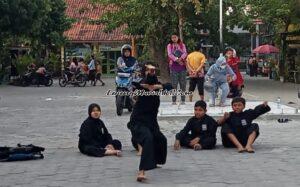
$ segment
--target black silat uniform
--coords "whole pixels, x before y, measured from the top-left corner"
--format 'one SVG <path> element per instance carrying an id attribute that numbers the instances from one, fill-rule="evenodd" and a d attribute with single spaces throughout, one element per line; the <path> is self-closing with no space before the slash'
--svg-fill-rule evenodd
<path id="1" fill-rule="evenodd" d="M 259 105 L 253 109 L 249 109 L 244 111 L 240 113 L 230 112 L 230 117 L 227 119 L 222 127 L 221 133 L 223 146 L 226 147 L 235 147 L 233 143 L 228 138 L 227 134 L 231 133 L 234 134 L 239 141 L 243 146 L 247 145 L 248 138 L 249 136 L 252 132 L 256 132 L 258 138 L 259 134 L 259 128 L 258 124 L 252 122 L 261 115 L 262 115 L 270 111 L 271 109 L 269 106 Z"/>
<path id="2" fill-rule="evenodd" d="M 99 119 L 95 119 L 91 117 L 88 117 L 83 123 L 80 128 L 79 141 L 78 147 L 81 153 L 91 156 L 99 157 L 103 157 L 106 150 L 105 148 L 108 144 L 112 144 L 116 150 L 121 150 L 122 148 L 121 142 L 118 140 L 113 140 L 111 134 L 109 133 L 102 120 Z"/>
<path id="3" fill-rule="evenodd" d="M 150 170 L 156 168 L 158 164 L 165 164 L 167 155 L 167 140 L 160 130 L 157 119 L 158 109 L 160 104 L 160 100 L 159 96 L 155 96 L 139 96 L 134 106 L 128 126 L 132 134 L 132 142 L 134 147 L 137 148 L 137 144 L 139 144 L 143 147 L 139 168 L 139 170 Z M 160 84 L 156 76 L 148 76 L 142 80 L 141 84 L 150 84 L 152 85 L 156 84 Z M 143 88 L 137 85 L 137 89 L 143 89 Z"/>
<path id="4" fill-rule="evenodd" d="M 218 124 L 217 123 L 213 118 L 205 114 L 201 119 L 197 119 L 196 117 L 193 117 L 189 119 L 186 125 L 180 132 L 176 134 L 176 140 L 179 140 L 181 146 L 187 147 L 191 148 L 189 144 L 191 140 L 195 139 L 195 138 L 199 137 L 200 139 L 198 143 L 201 145 L 202 149 L 212 149 L 215 147 L 216 143 L 216 133 Z"/>

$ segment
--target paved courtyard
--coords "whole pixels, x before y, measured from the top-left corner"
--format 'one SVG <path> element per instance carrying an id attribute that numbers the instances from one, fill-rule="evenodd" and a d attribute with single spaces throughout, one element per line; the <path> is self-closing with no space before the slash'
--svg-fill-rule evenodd
<path id="1" fill-rule="evenodd" d="M 104 95 L 108 89 L 114 89 L 113 79 L 105 79 L 106 86 L 78 88 L 70 87 L 60 88 L 57 83 L 52 87 L 48 88 L 0 86 L 0 145 L 14 146 L 18 143 L 39 145 L 46 148 L 44 160 L 8 163 L 0 163 L 0 186 L 119 186 L 144 186 L 135 181 L 139 160 L 132 148 L 130 141 L 130 133 L 126 126 L 130 115 L 127 111 L 120 117 L 115 114 L 114 97 Z M 221 145 L 220 137 L 218 128 L 218 136 L 217 149 L 210 151 L 195 151 L 184 149 L 176 152 L 172 150 L 175 135 L 185 124 L 188 116 L 178 117 L 159 118 L 159 122 L 162 132 L 167 136 L 169 145 L 167 163 L 162 168 L 150 171 L 147 175 L 149 179 L 145 186 L 262 186 L 300 186 L 299 176 L 300 170 L 300 118 L 296 116 L 291 116 L 292 121 L 284 124 L 277 123 L 277 118 L 261 118 L 256 121 L 260 124 L 261 135 L 255 144 L 256 154 L 239 154 L 233 149 L 224 149 Z M 113 137 L 120 139 L 124 145 L 123 158 L 114 157 L 94 158 L 81 155 L 77 149 L 78 133 L 81 123 L 87 116 L 87 106 L 93 102 L 101 104 L 103 114 L 102 118 Z M 297 97 L 297 92 L 299 85 L 281 83 L 270 81 L 264 78 L 258 78 L 254 80 L 248 78 L 244 95 L 248 100 L 262 100 L 275 101 L 277 97 L 281 97 L 282 103 L 299 109 L 300 103 Z M 162 98 L 162 102 L 167 102 L 171 98 Z"/>

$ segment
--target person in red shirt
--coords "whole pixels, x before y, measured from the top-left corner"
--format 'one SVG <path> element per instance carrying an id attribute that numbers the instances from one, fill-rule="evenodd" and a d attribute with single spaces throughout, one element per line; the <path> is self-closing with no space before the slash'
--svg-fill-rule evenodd
<path id="1" fill-rule="evenodd" d="M 228 65 L 230 66 L 236 75 L 236 80 L 232 81 L 230 84 L 230 92 L 228 96 L 229 98 L 240 97 L 242 94 L 242 92 L 241 92 L 244 85 L 244 81 L 243 77 L 240 72 L 239 67 L 240 61 L 239 57 L 236 56 L 236 52 L 233 48 L 227 47 L 229 48 L 226 48 L 224 53 L 226 57 Z"/>

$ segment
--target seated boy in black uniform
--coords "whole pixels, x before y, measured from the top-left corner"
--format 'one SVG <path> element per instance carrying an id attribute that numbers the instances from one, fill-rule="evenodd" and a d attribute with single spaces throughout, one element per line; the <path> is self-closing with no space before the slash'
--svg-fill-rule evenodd
<path id="1" fill-rule="evenodd" d="M 232 107 L 233 111 L 229 113 L 225 113 L 223 117 L 219 121 L 220 124 L 223 124 L 221 132 L 223 147 L 236 147 L 240 153 L 242 152 L 255 153 L 252 145 L 257 137 L 259 136 L 259 128 L 258 124 L 251 122 L 260 116 L 270 111 L 271 110 L 266 101 L 262 104 L 255 107 L 255 109 L 249 109 L 244 111 L 246 102 L 244 98 L 237 97 L 232 100 Z"/>
<path id="2" fill-rule="evenodd" d="M 216 132 L 218 124 L 217 123 L 214 119 L 206 114 L 206 103 L 203 101 L 197 101 L 195 104 L 194 108 L 194 112 L 195 116 L 189 119 L 186 125 L 180 132 L 176 134 L 176 140 L 174 145 L 174 149 L 176 150 L 180 149 L 180 146 L 188 147 L 189 148 L 193 148 L 194 150 L 207 149 L 211 149 L 215 148 L 216 142 Z"/>

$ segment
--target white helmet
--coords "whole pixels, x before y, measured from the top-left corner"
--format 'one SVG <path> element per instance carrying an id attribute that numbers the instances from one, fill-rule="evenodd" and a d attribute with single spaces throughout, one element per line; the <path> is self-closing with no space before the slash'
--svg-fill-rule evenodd
<path id="1" fill-rule="evenodd" d="M 126 50 L 130 50 L 128 51 L 132 52 L 132 48 L 131 45 L 127 44 L 126 44 L 122 46 L 121 49 L 121 55 L 124 55 L 124 51 Z"/>

